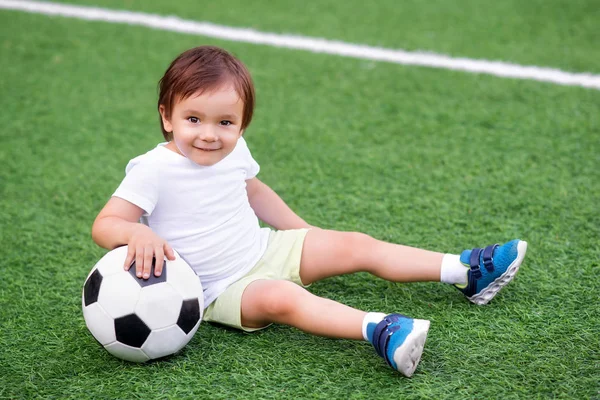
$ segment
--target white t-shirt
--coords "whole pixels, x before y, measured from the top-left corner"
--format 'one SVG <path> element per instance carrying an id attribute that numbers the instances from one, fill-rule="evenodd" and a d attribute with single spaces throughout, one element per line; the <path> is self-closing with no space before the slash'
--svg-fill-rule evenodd
<path id="1" fill-rule="evenodd" d="M 231 284 L 246 274 L 262 256 L 267 246 L 270 229 L 260 228 L 258 219 L 249 203 L 246 190 L 246 180 L 255 177 L 260 167 L 252 157 L 244 139 L 240 137 L 233 152 L 213 166 L 201 166 L 183 156 L 164 147 L 168 143 L 162 143 L 152 150 L 131 160 L 126 167 L 126 176 L 113 195 L 131 202 L 144 210 L 142 222 L 146 224 L 159 236 L 167 241 L 194 270 L 200 279 L 204 290 L 204 303 L 206 307 Z"/>

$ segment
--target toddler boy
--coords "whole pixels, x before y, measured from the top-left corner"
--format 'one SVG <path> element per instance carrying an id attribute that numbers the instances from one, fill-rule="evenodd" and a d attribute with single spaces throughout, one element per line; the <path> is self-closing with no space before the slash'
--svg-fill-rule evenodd
<path id="1" fill-rule="evenodd" d="M 127 166 L 125 178 L 95 220 L 92 231 L 95 242 L 107 249 L 128 245 L 125 270 L 135 261 L 137 275 L 144 278 L 161 273 L 164 258 L 175 259 L 174 248 L 195 271 L 203 284 L 206 310 L 203 319 L 249 331 L 261 329 L 272 323 L 286 324 L 316 335 L 369 341 L 388 364 L 406 376 L 412 375 L 420 359 L 430 322 L 397 314 L 369 313 L 311 294 L 304 287 L 327 277 L 363 271 L 393 282 L 439 281 L 455 285 L 472 303 L 487 304 L 515 275 L 526 253 L 527 243 L 521 240 L 464 251 L 459 255 L 444 254 L 380 241 L 362 233 L 325 230 L 310 225 L 292 211 L 276 193 L 257 178 L 259 166 L 250 153 L 242 134 L 252 119 L 255 100 L 254 88 L 249 72 L 239 60 L 220 48 L 201 46 L 184 52 L 171 63 L 160 81 L 158 108 L 163 135 L 166 141 L 150 151 L 131 160 Z M 260 228 L 259 219 L 276 229 Z M 152 271 L 153 257 L 157 265 Z"/>

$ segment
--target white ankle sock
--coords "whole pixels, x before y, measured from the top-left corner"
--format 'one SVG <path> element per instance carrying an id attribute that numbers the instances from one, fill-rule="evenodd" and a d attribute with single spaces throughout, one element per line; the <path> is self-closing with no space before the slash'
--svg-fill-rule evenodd
<path id="1" fill-rule="evenodd" d="M 460 261 L 460 256 L 451 254 L 445 254 L 442 261 L 441 269 L 441 273 L 440 280 L 445 283 L 452 284 L 467 284 L 467 273 L 469 268 L 464 266 Z"/>
<path id="2" fill-rule="evenodd" d="M 365 316 L 363 320 L 362 327 L 362 331 L 363 337 L 365 341 L 369 341 L 367 334 L 367 327 L 369 323 L 377 323 L 383 320 L 387 314 L 374 312 L 370 312 L 365 315 Z"/>

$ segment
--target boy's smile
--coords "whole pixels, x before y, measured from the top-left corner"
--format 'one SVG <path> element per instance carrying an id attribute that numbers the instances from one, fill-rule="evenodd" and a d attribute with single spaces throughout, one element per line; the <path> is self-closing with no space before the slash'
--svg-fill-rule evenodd
<path id="1" fill-rule="evenodd" d="M 237 141 L 242 134 L 241 126 L 244 108 L 243 102 L 232 86 L 224 86 L 216 90 L 198 95 L 193 95 L 183 100 L 178 101 L 173 107 L 170 118 L 166 118 L 163 105 L 159 107 L 165 130 L 173 133 L 173 140 L 166 145 L 167 148 L 188 158 L 199 165 L 206 166 L 214 165 L 232 152 L 236 145 Z"/>

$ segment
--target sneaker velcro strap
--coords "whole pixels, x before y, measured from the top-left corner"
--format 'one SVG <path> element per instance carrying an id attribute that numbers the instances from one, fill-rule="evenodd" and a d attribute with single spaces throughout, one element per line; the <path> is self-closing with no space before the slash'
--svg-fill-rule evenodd
<path id="1" fill-rule="evenodd" d="M 400 319 L 400 314 L 390 314 L 380 321 L 376 327 L 373 336 L 373 345 L 378 355 L 379 355 L 390 365 L 392 365 L 387 355 L 387 346 L 390 339 L 393 333 L 397 331 L 401 328 L 397 323 Z"/>
<path id="2" fill-rule="evenodd" d="M 475 279 L 479 279 L 483 276 L 482 275 L 479 264 L 480 264 L 480 255 L 483 249 L 479 248 L 474 248 L 471 252 L 469 263 L 470 265 L 471 274 Z"/>
<path id="3" fill-rule="evenodd" d="M 400 329 L 400 325 L 396 325 L 389 327 L 380 338 L 379 342 L 380 348 L 383 352 L 383 357 L 386 362 L 391 366 L 391 362 L 388 357 L 387 352 L 387 346 L 392 334 Z"/>
<path id="4" fill-rule="evenodd" d="M 492 273 L 494 271 L 493 258 L 492 256 L 495 250 L 495 249 L 500 245 L 496 244 L 495 245 L 491 245 L 486 247 L 483 252 L 483 263 L 488 272 Z"/>
<path id="5" fill-rule="evenodd" d="M 385 320 L 381 320 L 377 325 L 374 331 L 373 336 L 373 341 L 372 343 L 375 349 L 377 354 L 382 357 L 384 358 L 382 350 L 381 352 L 380 340 L 379 340 L 383 331 L 387 329 L 387 324 Z"/>

